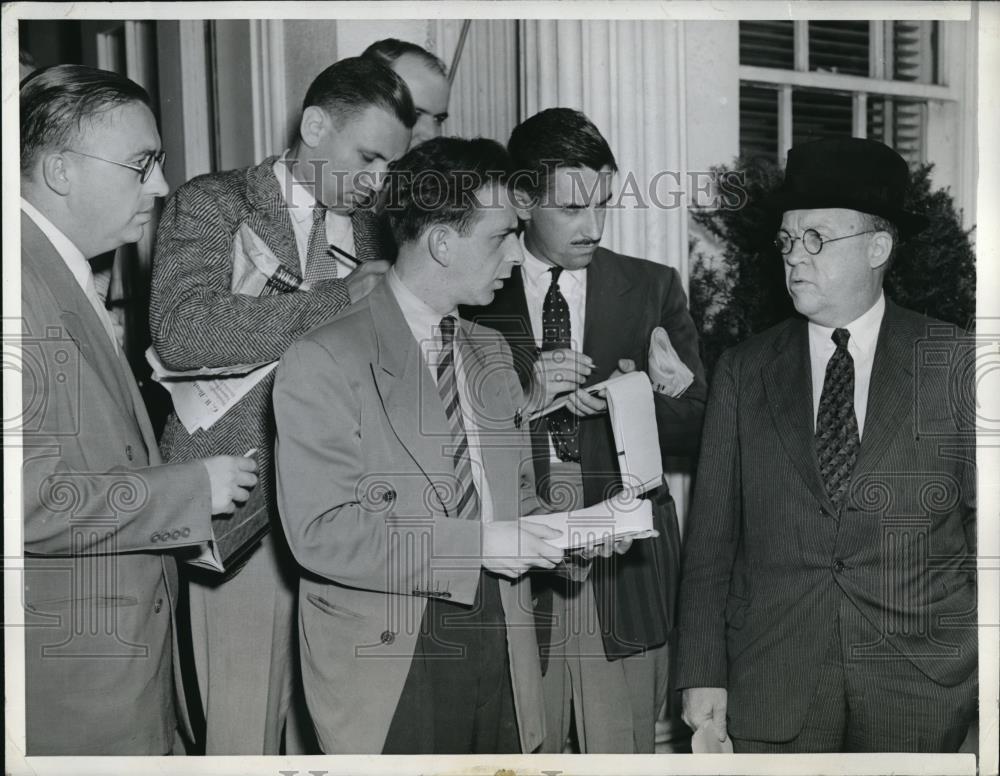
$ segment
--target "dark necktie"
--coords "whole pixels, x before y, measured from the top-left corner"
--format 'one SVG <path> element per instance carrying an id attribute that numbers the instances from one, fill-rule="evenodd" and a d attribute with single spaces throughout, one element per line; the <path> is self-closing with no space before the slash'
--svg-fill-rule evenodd
<path id="1" fill-rule="evenodd" d="M 860 434 L 854 408 L 855 377 L 853 360 L 847 348 L 850 335 L 847 329 L 836 329 L 831 336 L 837 347 L 827 365 L 816 423 L 815 446 L 820 475 L 830 500 L 839 509 L 847 490 L 860 447 Z"/>
<path id="2" fill-rule="evenodd" d="M 542 323 L 543 332 L 542 343 L 542 351 L 571 348 L 571 329 L 569 307 L 559 288 L 558 280 L 563 268 L 553 266 L 550 270 L 552 276 L 549 288 L 543 302 Z M 547 426 L 557 455 L 561 461 L 580 462 L 580 455 L 578 435 L 578 417 L 564 408 L 555 411 L 546 416 Z"/>
<path id="3" fill-rule="evenodd" d="M 440 330 L 442 349 L 437 368 L 437 383 L 439 392 L 451 430 L 454 447 L 453 462 L 459 492 L 458 505 L 453 516 L 462 519 L 478 520 L 480 516 L 479 498 L 473 481 L 467 433 L 465 429 L 456 377 L 454 347 L 456 320 L 453 316 L 445 316 L 440 322 Z"/>
<path id="4" fill-rule="evenodd" d="M 326 207 L 317 204 L 313 209 L 313 223 L 308 242 L 305 275 L 304 280 L 312 285 L 320 281 L 337 278 L 337 262 L 328 242 L 326 231 Z"/>

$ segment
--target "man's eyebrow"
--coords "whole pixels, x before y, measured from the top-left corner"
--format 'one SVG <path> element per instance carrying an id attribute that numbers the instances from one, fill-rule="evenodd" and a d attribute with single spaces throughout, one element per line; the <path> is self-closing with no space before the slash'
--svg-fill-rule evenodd
<path id="1" fill-rule="evenodd" d="M 493 235 L 495 237 L 505 237 L 509 235 L 517 232 L 517 225 L 505 228 L 496 231 Z"/>

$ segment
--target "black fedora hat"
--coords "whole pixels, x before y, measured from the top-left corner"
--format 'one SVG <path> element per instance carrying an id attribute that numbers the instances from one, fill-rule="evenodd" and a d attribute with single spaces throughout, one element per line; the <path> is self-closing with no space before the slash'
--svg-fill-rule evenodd
<path id="1" fill-rule="evenodd" d="M 844 208 L 883 217 L 894 224 L 902 237 L 912 236 L 928 226 L 928 218 L 904 210 L 904 199 L 909 187 L 909 171 L 906 161 L 891 148 L 875 140 L 845 137 L 837 137 L 808 142 L 794 147 L 789 151 L 783 184 L 766 201 L 767 210 L 777 221 L 786 210 Z"/>

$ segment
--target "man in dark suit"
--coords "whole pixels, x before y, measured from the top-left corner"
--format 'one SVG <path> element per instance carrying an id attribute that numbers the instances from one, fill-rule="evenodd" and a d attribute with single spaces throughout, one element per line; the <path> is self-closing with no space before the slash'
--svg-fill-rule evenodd
<path id="1" fill-rule="evenodd" d="M 178 575 L 172 552 L 214 539 L 210 516 L 232 511 L 256 483 L 254 460 L 224 456 L 165 466 L 135 381 L 115 337 L 107 309 L 95 290 L 89 259 L 141 239 L 156 198 L 167 194 L 160 141 L 147 92 L 121 75 L 82 66 L 61 65 L 33 73 L 20 88 L 22 302 L 24 363 L 22 391 L 25 640 L 27 751 L 28 755 L 161 755 L 171 753 L 175 737 L 173 617 Z"/>
<path id="2" fill-rule="evenodd" d="M 501 145 L 486 139 L 435 138 L 419 145 L 398 162 L 390 188 L 388 214 L 400 251 L 396 264 L 368 297 L 296 342 L 282 359 L 274 389 L 278 493 L 281 520 L 293 553 L 304 569 L 299 598 L 302 667 L 310 715 L 324 753 L 448 754 L 532 752 L 541 744 L 543 723 L 538 652 L 525 570 L 555 567 L 563 552 L 548 543 L 559 531 L 517 520 L 537 510 L 526 427 L 519 422 L 525 403 L 507 345 L 499 334 L 458 319 L 458 303 L 486 304 L 521 259 L 516 216 L 506 185 L 509 160 Z"/>
<path id="3" fill-rule="evenodd" d="M 379 186 L 388 163 L 405 153 L 416 116 L 406 85 L 391 70 L 377 62 L 354 57 L 337 62 L 318 75 L 306 93 L 297 142 L 289 151 L 249 168 L 202 176 L 183 185 L 166 205 L 158 232 L 154 263 L 150 321 L 157 354 L 169 368 L 184 370 L 276 361 L 294 340 L 368 293 L 389 265 L 372 251 L 372 236 L 354 219 L 355 206 Z M 278 754 L 292 689 L 294 601 L 298 573 L 279 532 L 271 532 L 233 577 L 191 572 L 191 625 L 194 653 L 206 720 L 207 754 Z M 179 462 L 211 452 L 258 450 L 263 497 L 275 526 L 277 518 L 273 499 L 271 373 L 210 427 L 191 432 L 173 415 L 161 440 L 165 457 Z M 269 254 L 274 268 L 259 294 L 235 287 L 249 244 L 257 257 Z M 288 749 L 301 746 L 290 729 Z"/>
<path id="4" fill-rule="evenodd" d="M 680 609 L 677 679 L 688 724 L 724 739 L 728 731 L 737 752 L 956 751 L 965 736 L 976 703 L 975 472 L 974 425 L 960 410 L 973 389 L 962 369 L 970 356 L 950 326 L 895 306 L 881 290 L 897 240 L 921 229 L 925 220 L 902 210 L 909 177 L 906 162 L 890 148 L 871 140 L 836 138 L 797 146 L 789 154 L 784 184 L 772 201 L 789 294 L 802 318 L 789 319 L 724 353 L 716 369 L 707 412 L 695 495 L 685 543 Z"/>
<path id="5" fill-rule="evenodd" d="M 654 383 L 656 416 L 662 455 L 684 455 L 696 449 L 706 392 L 696 333 L 677 271 L 658 263 L 622 256 L 599 247 L 616 164 L 612 152 L 596 127 L 580 112 L 559 107 L 536 114 L 514 129 L 508 146 L 516 168 L 525 260 L 490 305 L 465 311 L 470 318 L 501 331 L 510 343 L 519 377 L 535 408 L 548 405 L 557 395 L 607 379 L 616 370 L 644 369 Z M 535 582 L 545 675 L 547 734 L 544 752 L 562 752 L 573 710 L 582 752 L 653 752 L 655 720 L 667 694 L 667 649 L 679 563 L 679 531 L 672 499 L 665 483 L 652 494 L 658 538 L 638 542 L 622 554 L 596 559 L 589 581 L 577 583 L 540 575 Z M 570 411 L 551 414 L 531 424 L 534 465 L 539 496 L 555 510 L 597 504 L 622 488 L 614 441 L 604 401 L 579 389 L 570 394 Z"/>

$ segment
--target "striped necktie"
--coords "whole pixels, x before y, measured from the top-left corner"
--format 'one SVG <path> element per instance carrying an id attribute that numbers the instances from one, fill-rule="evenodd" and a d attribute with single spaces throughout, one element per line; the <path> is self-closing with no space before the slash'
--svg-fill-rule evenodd
<path id="1" fill-rule="evenodd" d="M 473 481 L 468 441 L 464 423 L 456 376 L 455 361 L 455 340 L 456 318 L 450 315 L 442 318 L 440 325 L 442 348 L 437 367 L 437 383 L 439 392 L 451 430 L 454 446 L 453 461 L 458 487 L 458 505 L 453 516 L 462 519 L 478 520 L 480 516 L 479 498 Z"/>
<path id="2" fill-rule="evenodd" d="M 337 263 L 327 239 L 326 228 L 326 208 L 322 205 L 317 204 L 313 209 L 313 224 L 310 233 L 307 251 L 305 275 L 304 281 L 312 285 L 320 281 L 337 278 Z"/>
<path id="3" fill-rule="evenodd" d="M 836 329 L 831 336 L 837 347 L 826 368 L 825 377 L 818 410 L 815 435 L 815 447 L 821 478 L 830 499 L 839 510 L 847 490 L 860 447 L 859 429 L 854 408 L 855 377 L 853 360 L 847 348 L 850 335 L 847 329 Z"/>

